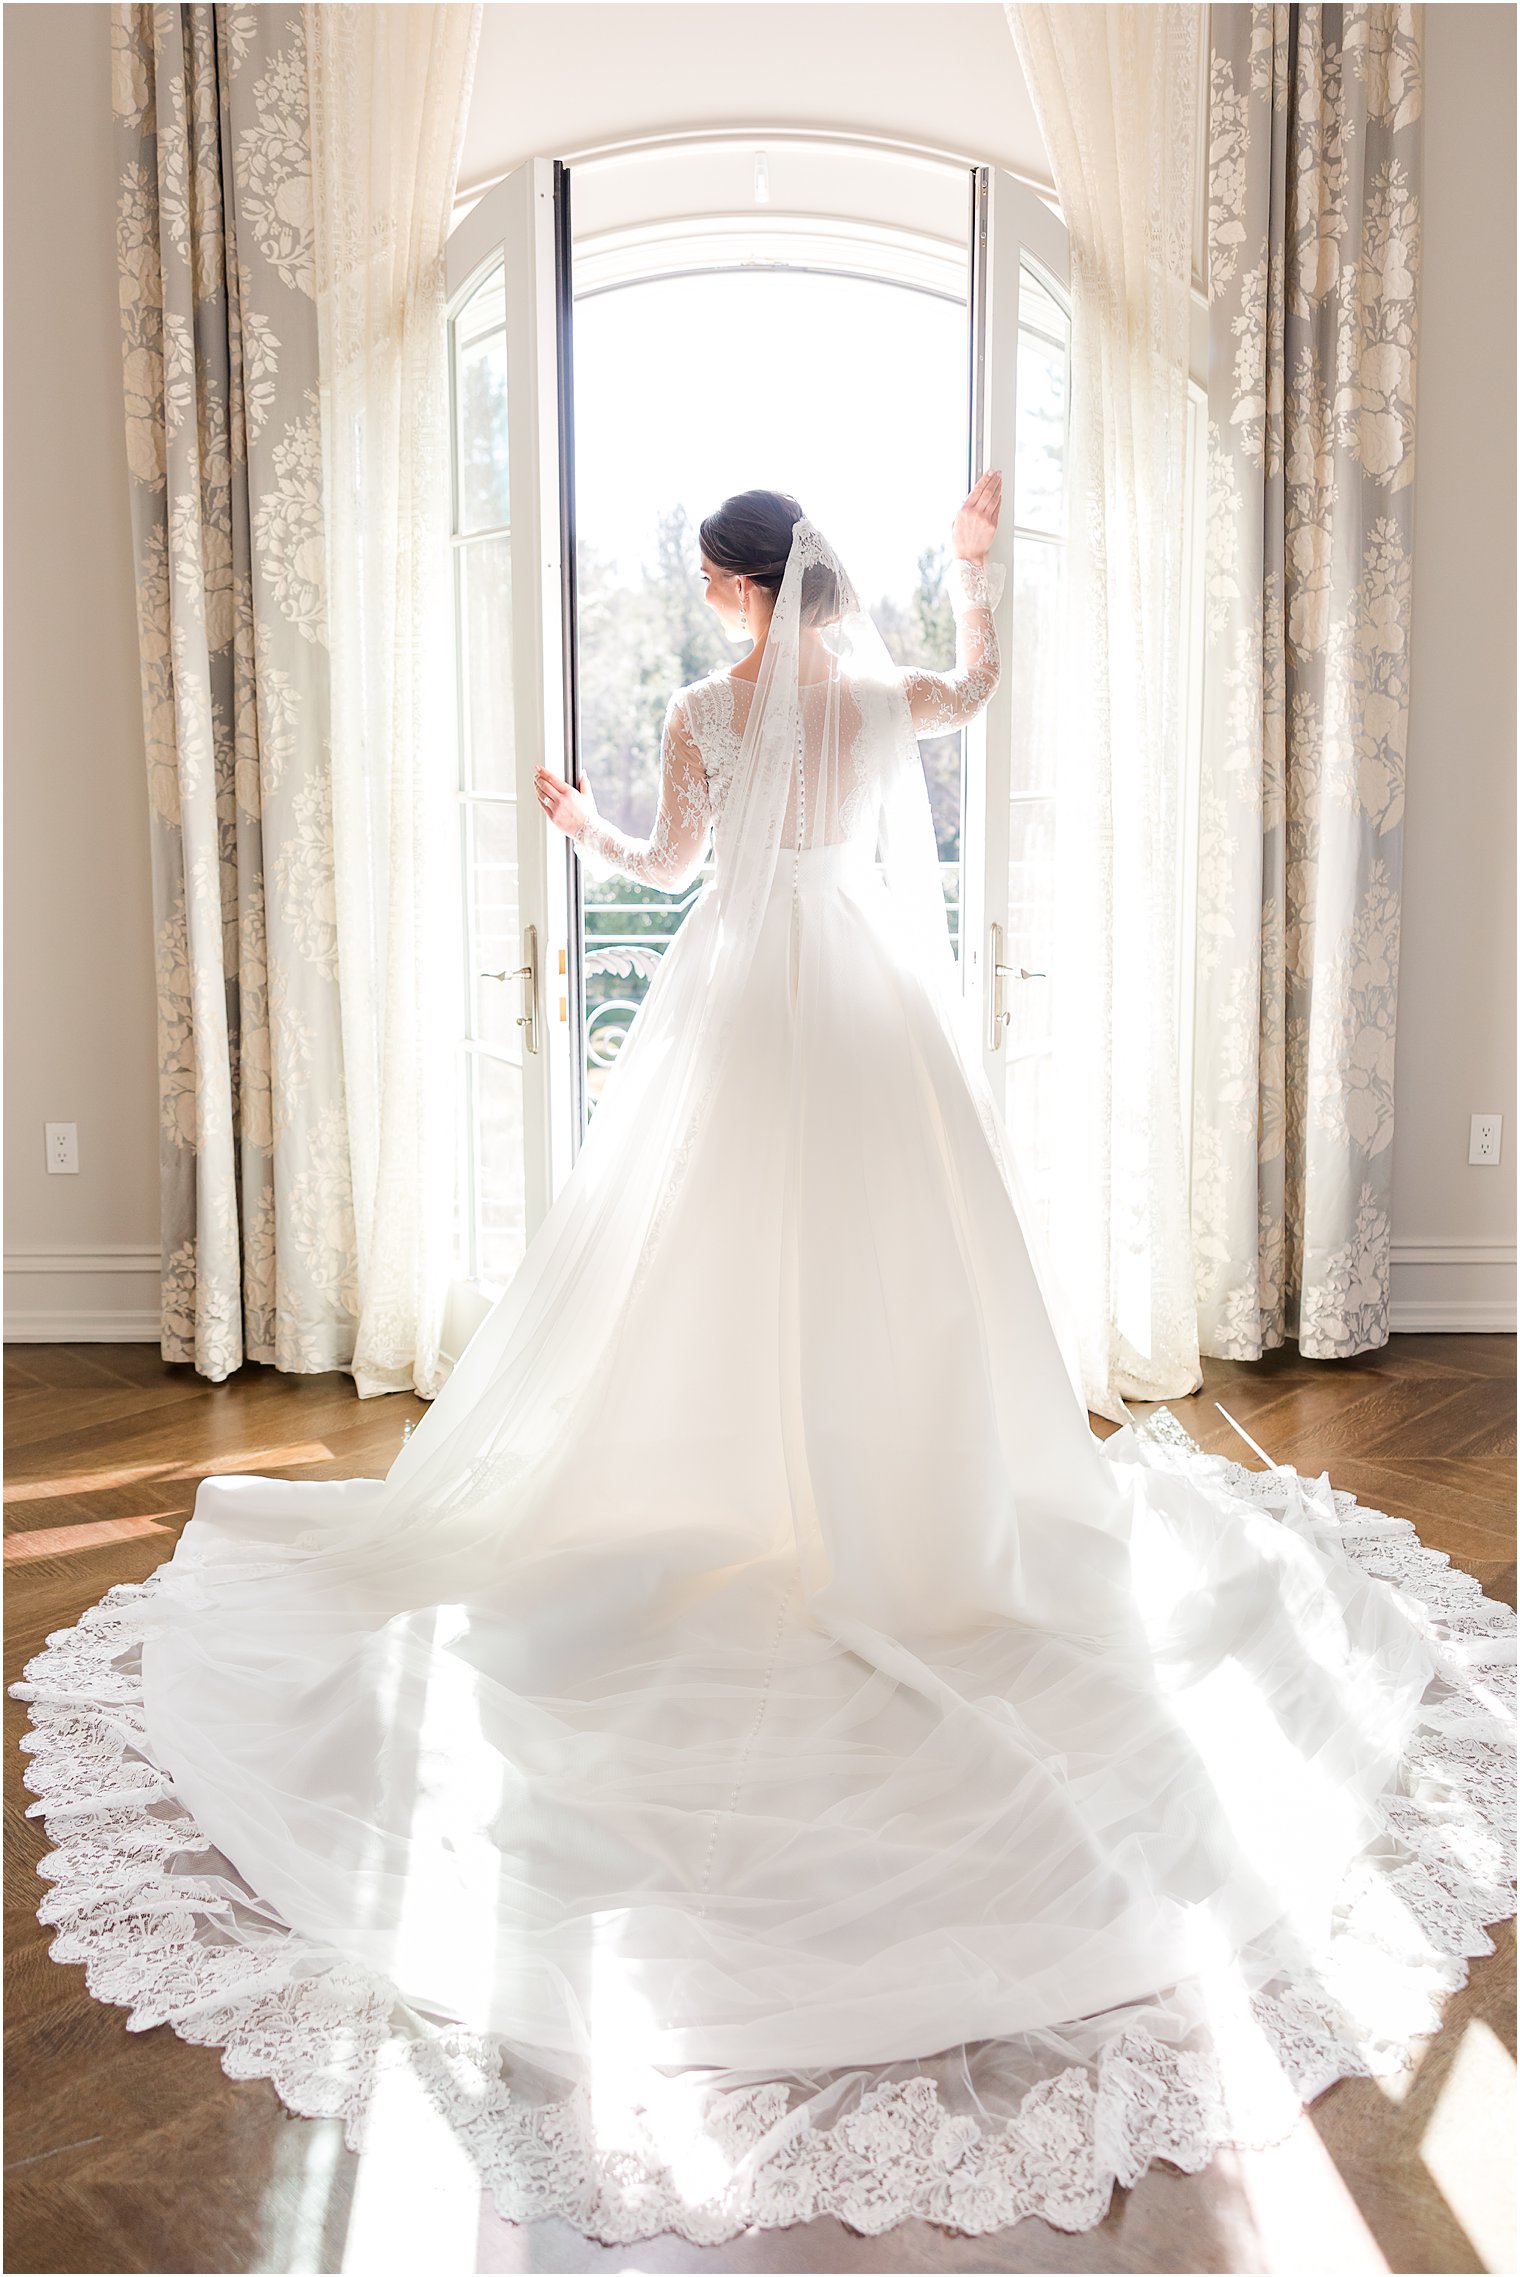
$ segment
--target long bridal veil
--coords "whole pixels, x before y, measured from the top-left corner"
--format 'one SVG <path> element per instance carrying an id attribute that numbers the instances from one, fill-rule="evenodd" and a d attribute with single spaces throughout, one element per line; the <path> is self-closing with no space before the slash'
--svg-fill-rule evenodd
<path id="1" fill-rule="evenodd" d="M 509 2216 L 559 2215 L 608 2240 L 673 2228 L 702 2241 L 829 2211 L 868 2231 L 915 2214 L 975 2231 L 1033 2212 L 1080 2228 L 1155 2156 L 1197 2167 L 1222 2143 L 1270 2132 L 1328 2079 L 1395 2063 L 1506 1908 L 1506 1617 L 1398 1523 L 1284 1467 L 1249 1475 L 1154 1422 L 1097 1442 L 1082 1407 L 1074 1352 L 959 1005 L 926 790 L 904 685 L 832 548 L 805 518 L 795 527 L 755 684 L 731 691 L 732 739 L 707 755 L 717 863 L 635 1020 L 574 1170 L 520 1269 L 383 1480 L 204 1479 L 176 1555 L 143 1586 L 116 1589 L 27 1671 L 60 1958 L 84 1959 L 97 1994 L 222 2048 L 229 2070 L 271 2076 L 294 2109 L 341 2112 L 359 2141 L 373 2100 L 404 2074 L 469 2145 Z"/>
<path id="2" fill-rule="evenodd" d="M 587 1133 L 574 1179 L 535 1240 L 513 1284 L 483 1323 L 371 1502 L 336 1513 L 343 1541 L 358 1545 L 490 1496 L 492 1528 L 527 1522 L 533 1484 L 596 1403 L 635 1281 L 647 1268 L 705 1111 L 725 1082 L 742 1083 L 755 964 L 780 892 L 801 896 L 811 880 L 867 842 L 878 860 L 884 935 L 918 986 L 960 1071 L 1024 1230 L 1042 1305 L 1054 1327 L 1079 1415 L 1082 1378 L 1058 1286 L 1031 1229 L 1035 1221 L 966 1021 L 951 949 L 933 820 L 915 732 L 889 651 L 833 547 L 805 517 L 794 532 L 725 802 L 716 825 L 716 871 L 710 906 L 654 980 Z M 839 945 L 824 926 L 802 924 L 795 908 L 789 921 L 792 992 L 810 1006 L 851 978 L 822 970 Z M 815 625 L 822 656 L 810 657 L 804 633 Z"/>

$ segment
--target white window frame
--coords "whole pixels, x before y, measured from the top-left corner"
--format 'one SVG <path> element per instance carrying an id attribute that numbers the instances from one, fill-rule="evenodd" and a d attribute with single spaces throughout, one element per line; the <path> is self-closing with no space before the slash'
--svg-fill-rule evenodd
<path id="1" fill-rule="evenodd" d="M 464 967 L 459 1063 L 459 1202 L 466 1238 L 445 1311 L 444 1348 L 457 1354 L 502 1289 L 483 1275 L 477 1243 L 477 1177 L 472 1104 L 479 1061 L 518 1064 L 473 1034 L 477 959 L 469 855 L 468 812 L 507 796 L 482 790 L 467 780 L 460 559 L 465 549 L 498 532 L 461 532 L 457 475 L 455 320 L 495 265 L 503 266 L 506 335 L 512 682 L 520 958 L 534 967 L 520 993 L 524 1011 L 532 1007 L 535 1047 L 521 1061 L 525 1238 L 531 1241 L 573 1159 L 573 1078 L 566 987 L 571 911 L 568 856 L 553 847 L 532 791 L 532 771 L 539 757 L 562 767 L 568 755 L 563 466 L 560 408 L 557 181 L 554 161 L 534 158 L 515 169 L 474 205 L 449 236 L 446 259 L 453 499 L 450 516 L 456 638 L 457 804 Z"/>
<path id="2" fill-rule="evenodd" d="M 656 137 L 568 154 L 574 185 L 599 177 L 602 227 L 575 237 L 575 297 L 664 276 L 738 267 L 803 267 L 868 278 L 968 303 L 965 233 L 910 227 L 903 217 L 902 184 L 913 183 L 943 215 L 952 184 L 963 206 L 975 156 L 857 135 L 780 129 Z M 517 388 L 530 393 L 542 447 L 531 479 L 536 575 L 513 582 L 520 658 L 537 650 L 544 660 L 538 673 L 519 672 L 519 749 L 562 750 L 568 733 L 566 709 L 559 523 L 567 436 L 550 418 L 558 356 L 543 211 L 536 226 L 519 233 L 513 258 L 523 263 L 520 306 L 532 312 L 510 335 Z M 1186 733 L 1179 754 L 1182 891 L 1177 920 L 1177 990 L 1184 1135 L 1190 1154 L 1198 784 L 1202 723 L 1202 600 L 1206 433 L 1206 304 L 1195 290 L 1195 346 L 1190 428 Z M 1014 694 L 1006 679 L 966 742 L 960 915 L 963 986 L 981 992 L 986 883 L 998 853 L 1006 896 L 1008 798 L 990 812 L 986 738 L 1007 737 Z M 810 164 L 838 163 L 842 181 L 856 158 L 870 158 L 894 212 L 863 210 L 853 191 L 810 211 L 723 200 L 718 178 L 763 153 L 805 153 Z M 529 1143 L 527 1235 L 530 1240 L 573 1158 L 578 1113 L 567 1063 L 546 1082 Z M 529 865 L 520 844 L 524 923 L 534 907 L 541 915 L 540 1010 L 558 1012 L 576 917 L 567 886 L 548 863 Z M 463 203 L 449 247 L 451 314 L 503 243 L 499 184 Z M 983 464 L 1011 465 L 1016 399 L 1017 273 L 1003 280 L 1005 320 L 1011 280 L 1014 312 L 1009 378 L 973 421 L 972 474 Z M 1059 291 L 1065 287 L 1064 231 L 1041 184 L 1020 182 L 1026 248 Z M 459 1348 L 499 1291 L 470 1278 L 456 1286 Z M 973 860 L 967 838 L 978 822 L 1002 841 Z M 552 179 L 553 161 L 533 160 L 540 206 Z M 621 211 L 605 192 L 619 166 L 628 189 Z M 544 830 L 531 803 L 518 809 L 530 833 Z"/>

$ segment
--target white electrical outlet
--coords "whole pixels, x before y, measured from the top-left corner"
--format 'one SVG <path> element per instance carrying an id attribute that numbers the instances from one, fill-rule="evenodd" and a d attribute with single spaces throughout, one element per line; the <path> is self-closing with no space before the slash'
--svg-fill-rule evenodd
<path id="1" fill-rule="evenodd" d="M 77 1125 L 70 1122 L 50 1122 L 45 1125 L 46 1161 L 48 1173 L 78 1173 Z"/>
<path id="2" fill-rule="evenodd" d="M 1500 1159 L 1502 1134 L 1502 1116 L 1494 1114 L 1474 1114 L 1471 1118 L 1468 1163 L 1482 1165 L 1497 1165 Z"/>

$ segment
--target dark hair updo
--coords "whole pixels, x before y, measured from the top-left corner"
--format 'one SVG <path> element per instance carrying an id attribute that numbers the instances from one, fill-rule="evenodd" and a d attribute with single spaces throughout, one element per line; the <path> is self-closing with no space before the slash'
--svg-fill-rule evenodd
<path id="1" fill-rule="evenodd" d="M 764 489 L 752 489 L 729 497 L 699 525 L 700 552 L 717 567 L 743 576 L 775 594 L 781 585 L 792 543 L 793 524 L 804 517 L 800 503 L 790 494 Z M 801 623 L 820 626 L 836 621 L 843 605 L 837 577 L 827 565 L 814 562 L 804 566 L 801 590 Z"/>

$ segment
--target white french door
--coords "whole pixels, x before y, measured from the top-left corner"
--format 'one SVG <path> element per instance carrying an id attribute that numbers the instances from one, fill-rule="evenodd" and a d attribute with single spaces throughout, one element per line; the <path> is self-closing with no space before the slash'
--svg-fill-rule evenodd
<path id="1" fill-rule="evenodd" d="M 531 792 L 539 759 L 573 776 L 576 735 L 569 182 L 559 162 L 534 158 L 497 184 L 462 220 L 448 243 L 448 283 L 454 467 L 452 517 L 458 669 L 458 837 L 466 951 L 458 1059 L 461 1094 L 457 1284 L 449 1340 L 457 1351 L 514 1270 L 574 1159 L 585 1103 L 578 873 L 567 848 L 547 827 Z M 1057 767 L 1055 606 L 1063 554 L 1069 345 L 1066 234 L 1033 192 L 994 168 L 971 171 L 967 460 L 972 477 L 991 464 L 1005 470 L 1004 534 L 997 550 L 1011 570 L 998 615 L 1005 670 L 990 706 L 967 732 L 963 757 L 960 938 L 964 984 L 977 1007 L 990 1076 L 1007 1118 L 1033 1200 L 1042 1205 L 1050 1181 L 1050 930 Z"/>
<path id="2" fill-rule="evenodd" d="M 995 465 L 1004 470 L 1003 521 L 997 553 L 1011 565 L 997 619 L 1003 670 L 993 698 L 968 733 L 965 772 L 964 983 L 977 1009 L 989 1079 L 1004 1112 L 1029 1197 L 1047 1225 L 1053 1149 L 1050 1017 L 1054 839 L 1059 782 L 1058 599 L 1064 559 L 1070 348 L 1067 236 L 1062 223 L 1031 190 L 996 168 L 980 168 L 972 177 L 970 473 Z"/>
<path id="3" fill-rule="evenodd" d="M 568 572 L 566 229 L 563 168 L 534 158 L 496 185 L 455 228 L 447 248 L 453 452 L 452 538 L 458 687 L 458 838 L 466 963 L 459 1054 L 461 1157 L 458 1180 L 456 1335 L 461 1343 L 496 1293 L 509 1282 L 573 1155 L 576 1099 L 571 1010 L 572 887 L 564 842 L 549 833 L 531 787 L 538 763 L 569 771 L 573 609 Z"/>

